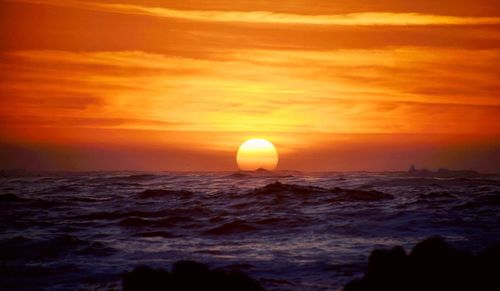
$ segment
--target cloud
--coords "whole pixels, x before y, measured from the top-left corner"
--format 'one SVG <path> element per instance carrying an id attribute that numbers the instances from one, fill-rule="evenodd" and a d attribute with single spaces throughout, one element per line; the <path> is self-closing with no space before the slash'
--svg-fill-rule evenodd
<path id="1" fill-rule="evenodd" d="M 416 26 L 439 25 L 496 25 L 500 24 L 500 17 L 478 17 L 435 15 L 430 14 L 414 13 L 372 12 L 366 12 L 326 15 L 309 15 L 301 14 L 281 13 L 269 11 L 229 11 L 207 10 L 183 10 L 160 7 L 147 6 L 119 3 L 110 3 L 79 1 L 57 0 L 31 1 L 33 0 L 13 0 L 17 2 L 39 3 L 60 6 L 103 11 L 114 13 L 133 14 L 193 21 L 212 22 L 246 23 L 261 24 L 289 24 L 312 25 L 357 26 Z"/>
<path id="2" fill-rule="evenodd" d="M 0 50 L 8 51 L 17 50 L 53 50 L 79 52 L 90 51 L 140 51 L 175 56 L 202 59 L 209 58 L 212 53 L 227 50 L 294 50 L 325 51 L 341 49 L 370 49 L 402 46 L 411 47 L 415 46 L 445 48 L 460 48 L 479 50 L 500 48 L 499 25 L 414 25 L 410 26 L 396 25 L 387 26 L 327 25 L 268 24 L 256 23 L 222 22 L 215 21 L 203 22 L 171 18 L 142 16 L 137 14 L 109 13 L 105 10 L 85 9 L 40 4 L 0 1 Z M 297 9 L 298 13 L 303 10 Z"/>
<path id="3" fill-rule="evenodd" d="M 213 53 L 205 60 L 167 56 L 142 52 L 86 52 L 30 51 L 8 52 L 0 54 L 1 78 L 1 119 L 4 126 L 54 127 L 58 124 L 68 128 L 98 128 L 196 132 L 233 132 L 302 133 L 306 132 L 353 133 L 447 133 L 500 132 L 497 120 L 500 102 L 491 90 L 498 87 L 498 50 L 471 51 L 458 49 L 411 48 L 374 49 L 317 51 L 281 50 L 227 50 Z M 309 142 L 301 139 L 287 143 L 297 146 Z M 215 147 L 223 148 L 224 140 Z"/>
<path id="4" fill-rule="evenodd" d="M 59 128 L 95 128 L 93 129 L 102 128 L 106 129 L 115 128 L 121 128 L 125 127 L 130 129 L 139 128 L 174 128 L 181 123 L 176 123 L 164 121 L 143 119 L 127 118 L 122 118 L 104 117 L 100 118 L 86 117 L 62 117 L 55 119 L 45 116 L 40 116 L 33 120 L 33 116 L 24 116 L 20 115 L 8 119 L 2 126 L 23 127 L 30 126 L 28 127 Z"/>

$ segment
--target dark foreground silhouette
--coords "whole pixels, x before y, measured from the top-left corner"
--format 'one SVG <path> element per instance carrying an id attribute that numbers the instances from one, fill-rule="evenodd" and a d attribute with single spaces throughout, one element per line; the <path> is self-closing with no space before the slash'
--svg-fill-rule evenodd
<path id="1" fill-rule="evenodd" d="M 124 274 L 123 283 L 123 291 L 162 291 L 166 290 L 179 291 L 193 291 L 197 290 L 218 291 L 233 291 L 237 290 L 246 291 L 258 291 L 263 290 L 257 281 L 238 271 L 227 271 L 220 269 L 211 269 L 206 265 L 192 261 L 180 261 L 174 264 L 171 272 L 164 270 L 155 270 L 148 267 L 139 267 L 128 273 Z"/>
<path id="2" fill-rule="evenodd" d="M 500 290 L 500 242 L 476 255 L 456 250 L 439 237 L 433 237 L 423 241 L 416 245 L 408 256 L 401 247 L 396 247 L 391 250 L 376 250 L 372 252 L 369 259 L 368 270 L 363 278 L 351 282 L 345 286 L 344 291 L 358 291 L 379 290 L 391 291 L 454 290 L 486 291 Z"/>
<path id="3" fill-rule="evenodd" d="M 375 250 L 371 253 L 367 271 L 363 278 L 352 281 L 344 287 L 344 291 L 423 291 L 446 290 L 495 291 L 500 290 L 500 242 L 475 255 L 457 250 L 438 237 L 433 237 L 423 241 L 416 245 L 409 255 L 400 247 L 396 247 L 391 250 Z M 196 291 L 200 290 L 217 291 L 245 291 L 264 290 L 257 281 L 238 271 L 227 271 L 220 269 L 211 269 L 206 265 L 192 261 L 180 261 L 174 264 L 171 272 L 164 270 L 155 270 L 148 267 L 140 267 L 123 275 L 123 291 L 165 291 Z"/>

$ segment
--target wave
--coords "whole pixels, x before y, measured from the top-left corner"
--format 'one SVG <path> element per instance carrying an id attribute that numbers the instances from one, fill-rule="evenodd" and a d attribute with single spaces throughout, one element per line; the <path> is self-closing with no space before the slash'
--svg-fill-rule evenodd
<path id="1" fill-rule="evenodd" d="M 140 232 L 135 234 L 134 236 L 139 237 L 148 237 L 146 238 L 153 237 L 172 238 L 175 238 L 179 236 L 169 232 L 163 231 L 152 231 L 150 232 Z"/>
<path id="2" fill-rule="evenodd" d="M 241 233 L 248 232 L 256 230 L 256 229 L 257 228 L 252 225 L 241 220 L 237 220 L 230 222 L 214 228 L 208 230 L 204 232 L 204 234 L 213 235 L 225 235 Z"/>
<path id="3" fill-rule="evenodd" d="M 2 205 L 9 206 L 13 204 L 37 208 L 48 208 L 61 205 L 62 203 L 57 201 L 38 199 L 32 199 L 20 197 L 14 194 L 0 194 L 0 206 Z"/>
<path id="4" fill-rule="evenodd" d="M 370 183 L 372 186 L 385 187 L 397 187 L 404 186 L 402 187 L 425 186 L 435 187 L 439 188 L 461 186 L 483 186 L 487 185 L 496 186 L 500 186 L 500 181 L 498 180 L 485 179 L 467 178 L 450 178 L 428 177 L 415 177 L 413 178 L 409 177 L 407 178 L 401 178 L 386 180 L 382 180 L 374 181 Z"/>
<path id="5" fill-rule="evenodd" d="M 315 193 L 328 193 L 328 190 L 320 187 L 310 186 L 306 186 L 291 184 L 286 184 L 279 182 L 274 182 L 263 187 L 257 188 L 251 191 L 250 190 L 250 194 L 257 195 L 277 195 L 281 194 L 290 195 L 306 196 Z"/>
<path id="6" fill-rule="evenodd" d="M 360 201 L 365 202 L 385 200 L 395 198 L 390 194 L 389 194 L 374 190 L 364 191 L 366 190 L 347 189 L 343 189 L 338 187 L 331 190 L 331 192 L 338 195 L 334 198 L 329 201 L 332 202 L 339 202 Z"/>
<path id="7" fill-rule="evenodd" d="M 48 258 L 54 258 L 66 255 L 72 253 L 83 255 L 103 256 L 112 254 L 114 250 L 99 242 L 92 242 L 80 239 L 70 235 L 61 235 L 45 240 L 39 241 L 20 236 L 1 241 L 0 242 L 0 260 L 15 260 L 21 257 L 25 259 L 36 260 L 40 260 Z"/>
<path id="8" fill-rule="evenodd" d="M 138 199 L 139 198 L 151 198 L 169 196 L 175 196 L 185 198 L 191 197 L 194 193 L 190 191 L 184 190 L 174 190 L 154 189 L 148 189 L 146 190 L 141 192 L 137 194 Z"/>
<path id="9" fill-rule="evenodd" d="M 164 217 L 166 216 L 171 212 L 167 210 L 151 211 L 152 212 L 133 210 L 135 211 L 130 211 L 122 212 L 118 211 L 110 212 L 97 212 L 78 216 L 74 217 L 75 219 L 96 220 L 112 220 L 125 218 L 130 217 L 143 217 L 147 218 Z"/>
<path id="10" fill-rule="evenodd" d="M 158 175 L 150 174 L 134 174 L 136 175 L 131 175 L 123 177 L 121 178 L 125 180 L 135 181 L 139 181 L 152 180 L 157 178 L 161 176 Z"/>
<path id="11" fill-rule="evenodd" d="M 480 195 L 476 197 L 475 197 L 473 201 L 466 202 L 454 207 L 455 209 L 464 210 L 470 209 L 474 210 L 480 208 L 486 208 L 490 210 L 491 212 L 496 213 L 498 210 L 499 205 L 500 207 L 500 195 L 492 194 L 486 194 L 484 195 Z"/>
<path id="12" fill-rule="evenodd" d="M 444 203 L 450 202 L 457 201 L 458 197 L 457 196 L 446 191 L 437 191 L 433 192 L 425 193 L 418 194 L 417 199 L 408 203 L 407 204 L 407 205 L 411 205 L 428 204 L 427 208 L 428 207 L 432 207 L 435 208 L 439 207 Z"/>
<path id="13" fill-rule="evenodd" d="M 67 199 L 69 201 L 77 202 L 90 203 L 98 203 L 100 202 L 113 200 L 113 198 L 111 197 L 104 198 L 104 197 L 99 198 L 83 197 L 72 197 Z"/>
<path id="14" fill-rule="evenodd" d="M 477 197 L 476 198 L 475 200 L 480 203 L 482 203 L 489 206 L 500 206 L 500 194 L 499 196 L 497 191 L 496 193 L 481 195 Z"/>
<path id="15" fill-rule="evenodd" d="M 389 194 L 374 190 L 345 189 L 337 187 L 332 189 L 327 189 L 315 186 L 306 186 L 291 184 L 286 184 L 279 182 L 274 182 L 263 187 L 254 189 L 248 193 L 252 195 L 268 195 L 283 196 L 307 198 L 313 195 L 321 195 L 325 197 L 330 197 L 329 202 L 338 202 L 361 201 L 368 202 L 395 198 L 390 194 Z"/>
<path id="16" fill-rule="evenodd" d="M 99 212 L 95 212 L 87 214 L 74 216 L 70 217 L 71 219 L 82 220 L 114 220 L 130 218 L 143 218 L 148 219 L 153 218 L 163 218 L 164 220 L 168 220 L 174 223 L 192 221 L 192 216 L 200 216 L 211 214 L 206 208 L 199 206 L 191 206 L 193 207 L 170 208 L 153 211 L 132 210 L 124 211 L 115 211 L 109 212 L 105 211 Z"/>
<path id="17" fill-rule="evenodd" d="M 178 224 L 192 222 L 193 218 L 186 216 L 177 215 L 175 216 L 170 216 L 165 218 L 157 219 L 148 219 L 137 217 L 131 217 L 125 218 L 119 221 L 119 225 L 126 227 L 172 227 Z"/>
<path id="18" fill-rule="evenodd" d="M 119 185 L 128 186 L 126 185 L 133 186 L 137 186 L 141 185 L 141 182 L 149 182 L 162 177 L 161 175 L 149 174 L 134 174 L 132 175 L 108 176 L 91 176 L 87 181 L 93 184 L 108 184 Z"/>
<path id="19" fill-rule="evenodd" d="M 120 226 L 127 227 L 132 227 L 136 228 L 141 227 L 172 227 L 175 225 L 167 219 L 152 220 L 136 217 L 130 217 L 128 218 L 122 219 L 119 223 Z"/>
<path id="20" fill-rule="evenodd" d="M 25 202 L 30 200 L 28 199 L 22 198 L 14 194 L 0 194 L 0 203 L 6 203 L 21 202 Z"/>
<path id="21" fill-rule="evenodd" d="M 456 196 L 446 191 L 438 191 L 436 192 L 431 192 L 423 194 L 419 194 L 419 197 L 426 199 L 456 199 Z"/>
<path id="22" fill-rule="evenodd" d="M 243 178 L 250 177 L 250 175 L 245 173 L 240 172 L 236 172 L 232 174 L 226 176 L 225 178 Z"/>

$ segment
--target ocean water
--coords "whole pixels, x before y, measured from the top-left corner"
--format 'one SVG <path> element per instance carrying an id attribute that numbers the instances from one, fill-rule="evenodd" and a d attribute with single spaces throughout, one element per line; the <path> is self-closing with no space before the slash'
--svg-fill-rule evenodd
<path id="1" fill-rule="evenodd" d="M 346 173 L 254 172 L 180 173 L 93 172 L 89 173 L 59 173 L 2 177 L 0 183 L 0 289 L 38 290 L 119 289 L 121 274 L 141 264 L 157 268 L 169 268 L 173 262 L 183 259 L 195 260 L 216 267 L 241 270 L 258 280 L 268 290 L 341 290 L 344 284 L 363 274 L 370 251 L 376 248 L 390 248 L 399 244 L 408 250 L 419 241 L 432 235 L 440 235 L 456 247 L 468 250 L 478 250 L 500 240 L 500 175 L 465 177 L 412 177 L 403 172 L 383 173 L 352 172 Z"/>

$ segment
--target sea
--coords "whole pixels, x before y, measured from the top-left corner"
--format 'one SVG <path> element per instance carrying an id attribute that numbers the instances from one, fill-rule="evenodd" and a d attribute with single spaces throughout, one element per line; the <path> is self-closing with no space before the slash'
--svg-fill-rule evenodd
<path id="1" fill-rule="evenodd" d="M 339 290 L 348 282 L 363 275 L 371 250 L 402 246 L 408 251 L 418 242 L 431 236 L 440 236 L 457 248 L 476 252 L 500 240 L 500 175 L 415 175 L 405 172 L 335 172 L 307 173 L 293 171 L 257 172 L 54 172 L 0 176 L 0 290 L 120 290 L 122 274 L 139 266 L 168 269 L 178 260 L 194 260 L 216 268 L 239 270 L 258 280 L 266 290 Z"/>

